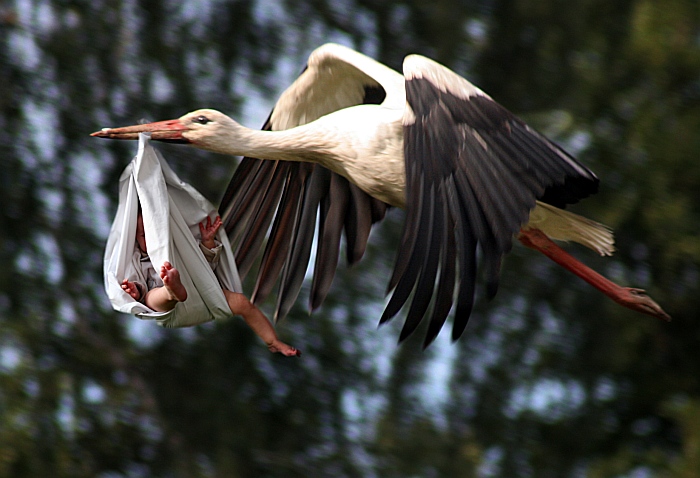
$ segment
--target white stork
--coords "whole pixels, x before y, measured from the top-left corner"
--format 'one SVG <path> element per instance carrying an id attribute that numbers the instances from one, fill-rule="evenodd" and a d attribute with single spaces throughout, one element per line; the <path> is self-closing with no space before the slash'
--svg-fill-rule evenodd
<path id="1" fill-rule="evenodd" d="M 235 256 L 244 275 L 265 245 L 253 298 L 260 303 L 280 280 L 275 320 L 284 318 L 296 299 L 308 267 L 316 222 L 319 226 L 316 262 L 310 300 L 312 311 L 323 302 L 337 267 L 342 231 L 346 234 L 348 262 L 353 263 L 362 257 L 372 224 L 383 218 L 388 205 L 406 209 L 404 230 L 388 292 L 394 290 L 380 322 L 389 320 L 413 297 L 399 341 L 411 334 L 434 303 L 424 345 L 430 344 L 442 327 L 457 297 L 451 337 L 455 340 L 463 333 L 473 306 L 479 247 L 489 296 L 495 295 L 502 256 L 510 250 L 514 236 L 550 257 L 628 308 L 667 320 L 669 316 L 643 291 L 615 285 L 571 257 L 550 240 L 576 241 L 605 256 L 614 252 L 612 232 L 605 226 L 560 209 L 598 191 L 598 179 L 594 173 L 460 76 L 432 60 L 416 55 L 405 57 L 402 75 L 368 57 L 341 45 L 327 44 L 313 51 L 301 76 L 281 95 L 262 131 L 246 128 L 220 112 L 209 109 L 196 110 L 177 119 L 134 126 L 103 129 L 92 136 L 120 139 L 136 139 L 139 132 L 150 132 L 153 140 L 190 144 L 209 151 L 245 157 L 235 172 L 219 209 L 231 241 L 239 242 Z"/>

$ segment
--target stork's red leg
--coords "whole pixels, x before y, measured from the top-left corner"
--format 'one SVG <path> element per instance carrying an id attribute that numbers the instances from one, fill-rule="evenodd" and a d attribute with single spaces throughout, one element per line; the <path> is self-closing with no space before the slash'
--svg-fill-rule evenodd
<path id="1" fill-rule="evenodd" d="M 539 251 L 561 266 L 575 274 L 605 294 L 616 302 L 628 308 L 669 322 L 672 318 L 652 299 L 642 289 L 628 288 L 619 286 L 585 265 L 562 249 L 538 229 L 530 228 L 521 230 L 518 239 L 526 246 Z"/>

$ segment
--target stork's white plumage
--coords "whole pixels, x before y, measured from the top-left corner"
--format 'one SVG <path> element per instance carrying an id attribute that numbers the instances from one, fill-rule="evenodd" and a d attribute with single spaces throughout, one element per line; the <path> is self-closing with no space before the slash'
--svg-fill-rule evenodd
<path id="1" fill-rule="evenodd" d="M 589 169 L 531 128 L 476 87 L 442 65 L 419 55 L 406 56 L 403 76 L 376 61 L 343 46 L 328 44 L 313 51 L 304 72 L 281 96 L 262 131 L 246 128 L 216 110 L 198 110 L 174 120 L 99 131 L 94 136 L 134 140 L 139 132 L 150 132 L 153 140 L 187 143 L 216 152 L 244 157 L 227 190 L 220 209 L 231 241 L 238 242 L 236 256 L 240 271 L 246 273 L 266 242 L 253 298 L 263 300 L 280 280 L 276 318 L 285 317 L 298 294 L 308 265 L 317 217 L 319 225 L 318 248 L 311 294 L 311 309 L 318 307 L 326 296 L 337 265 L 341 234 L 345 230 L 349 263 L 362 257 L 372 224 L 382 219 L 388 205 L 404 208 L 408 214 L 389 289 L 394 291 L 381 321 L 390 320 L 413 295 L 401 339 L 411 334 L 433 303 L 425 344 L 430 344 L 441 328 L 458 294 L 452 337 L 459 338 L 471 313 L 476 279 L 477 246 L 481 250 L 489 294 L 495 293 L 502 256 L 511 249 L 513 236 L 548 255 L 629 308 L 665 319 L 669 317 L 647 295 L 609 283 L 563 252 L 545 238 L 579 242 L 606 256 L 613 251 L 613 234 L 605 226 L 560 209 L 596 192 L 599 180 Z"/>

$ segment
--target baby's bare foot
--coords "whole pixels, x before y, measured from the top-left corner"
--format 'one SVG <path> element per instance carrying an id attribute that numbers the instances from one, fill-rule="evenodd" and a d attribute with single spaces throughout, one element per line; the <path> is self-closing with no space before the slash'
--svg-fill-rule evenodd
<path id="1" fill-rule="evenodd" d="M 121 288 L 135 300 L 138 300 L 140 296 L 140 292 L 136 286 L 135 283 L 131 282 L 126 279 L 125 278 L 121 285 Z"/>
<path id="2" fill-rule="evenodd" d="M 290 357 L 297 356 L 301 356 L 301 351 L 297 349 L 278 340 L 277 340 L 268 345 L 269 352 L 276 353 L 280 353 L 286 356 Z"/>
<path id="3" fill-rule="evenodd" d="M 160 276 L 163 281 L 165 288 L 168 292 L 171 300 L 183 302 L 187 299 L 187 292 L 181 281 L 179 272 L 170 263 L 166 261 L 161 268 Z"/>

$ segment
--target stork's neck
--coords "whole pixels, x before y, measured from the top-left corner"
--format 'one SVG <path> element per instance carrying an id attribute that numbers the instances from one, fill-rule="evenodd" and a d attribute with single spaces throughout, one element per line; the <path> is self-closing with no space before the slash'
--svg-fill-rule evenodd
<path id="1" fill-rule="evenodd" d="M 332 154 L 327 142 L 323 141 L 314 130 L 315 128 L 306 125 L 282 131 L 264 131 L 251 129 L 234 122 L 223 126 L 217 134 L 194 141 L 195 144 L 215 152 L 238 156 L 245 156 L 269 160 L 302 161 L 317 162 L 329 167 L 328 156 Z"/>
<path id="2" fill-rule="evenodd" d="M 265 160 L 300 161 L 316 163 L 344 177 L 370 195 L 391 205 L 403 207 L 405 200 L 405 176 L 403 158 L 402 113 L 387 109 L 376 109 L 368 116 L 363 108 L 375 105 L 364 105 L 337 112 L 305 125 L 281 131 L 260 131 L 247 128 L 231 120 L 219 124 L 217 130 L 198 135 L 196 129 L 186 137 L 196 146 L 216 152 L 237 156 L 246 156 Z"/>

